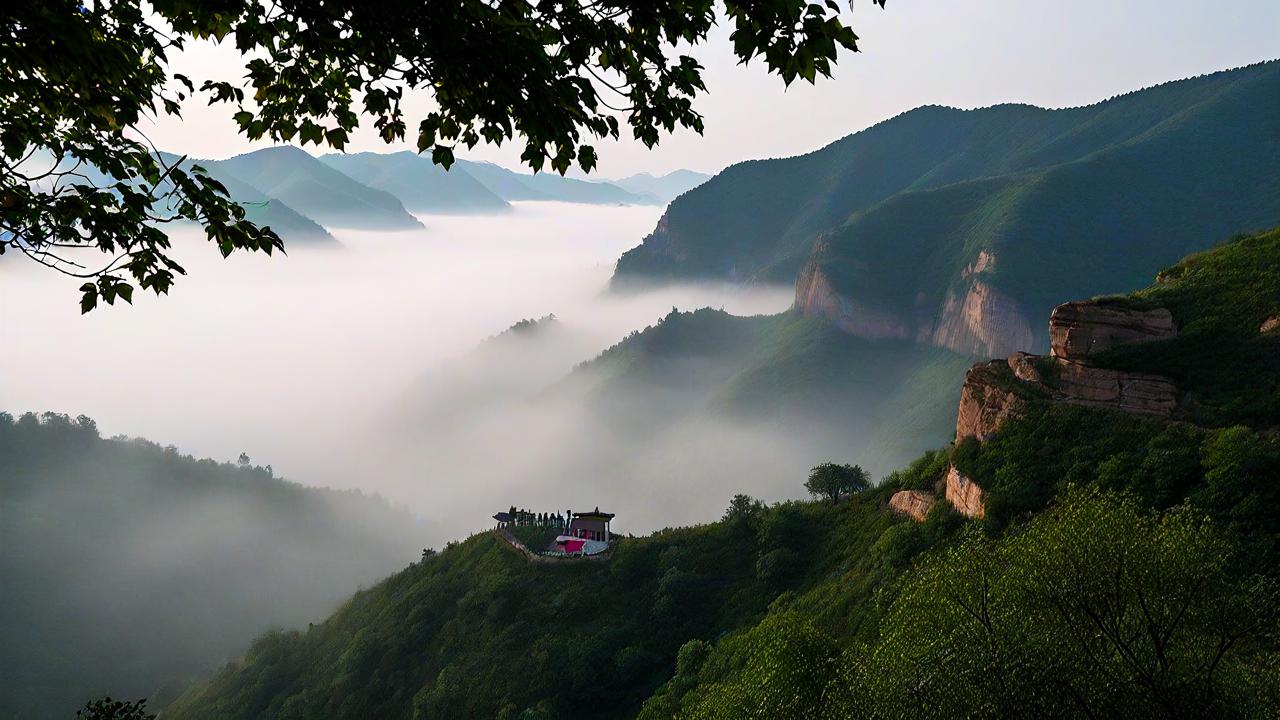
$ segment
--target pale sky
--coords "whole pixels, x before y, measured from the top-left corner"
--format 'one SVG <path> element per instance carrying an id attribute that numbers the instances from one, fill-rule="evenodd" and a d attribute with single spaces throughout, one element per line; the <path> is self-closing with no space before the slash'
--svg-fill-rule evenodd
<path id="1" fill-rule="evenodd" d="M 704 65 L 708 91 L 695 104 L 705 117 L 706 133 L 677 132 L 652 151 L 631 140 L 598 144 L 601 177 L 616 177 L 643 171 L 662 173 L 684 167 L 711 173 L 744 159 L 788 156 L 806 152 L 917 106 L 933 103 L 971 109 L 1011 101 L 1056 108 L 1086 104 L 1154 84 L 1280 57 L 1280 1 L 1240 0 L 1218 3 L 1201 0 L 1011 0 L 914 2 L 891 0 L 884 11 L 867 0 L 854 0 L 854 11 L 844 13 L 860 37 L 861 53 L 844 55 L 831 80 L 819 80 L 815 87 L 800 82 L 787 89 L 757 61 L 746 68 L 735 64 L 726 28 L 717 29 L 708 43 L 694 53 Z M 181 121 L 166 118 L 146 131 L 161 148 L 198 157 L 219 158 L 269 144 L 251 144 L 236 133 L 229 107 L 188 103 Z M 232 48 L 203 45 L 190 48 L 171 68 L 195 79 L 232 79 L 244 75 Z M 518 167 L 519 147 L 509 144 L 501 148 L 478 147 L 465 156 Z M 358 132 L 349 150 L 393 151 L 409 146 L 387 146 L 369 131 Z M 408 126 L 413 128 L 431 102 L 426 93 L 405 103 Z"/>

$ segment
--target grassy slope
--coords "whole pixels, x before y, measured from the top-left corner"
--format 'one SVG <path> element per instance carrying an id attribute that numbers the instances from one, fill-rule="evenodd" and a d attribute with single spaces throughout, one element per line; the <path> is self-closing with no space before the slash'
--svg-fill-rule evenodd
<path id="1" fill-rule="evenodd" d="M 1195 254 L 1161 274 L 1157 285 L 1118 302 L 1147 306 L 1169 307 L 1180 330 L 1175 340 L 1116 350 L 1101 361 L 1116 368 L 1157 372 L 1173 377 L 1181 392 L 1182 415 L 1200 425 L 1221 426 L 1243 423 L 1258 426 L 1273 426 L 1280 422 L 1280 331 L 1259 332 L 1264 322 L 1280 313 L 1280 229 L 1233 240 L 1225 251 L 1213 251 Z"/>
<path id="2" fill-rule="evenodd" d="M 560 566 L 531 565 L 489 533 L 480 534 L 361 593 L 328 620 L 304 633 L 274 634 L 260 640 L 241 663 L 227 667 L 204 686 L 195 689 L 165 713 L 175 718 L 401 718 L 514 717 L 529 709 L 588 718 L 628 717 L 666 679 L 679 647 L 693 638 L 711 639 L 764 616 L 769 600 L 784 588 L 805 584 L 860 562 L 877 530 L 895 522 L 877 511 L 877 498 L 873 496 L 839 507 L 800 503 L 773 510 L 759 527 L 737 523 L 722 523 L 624 540 L 608 562 Z M 759 551 L 786 550 L 786 573 L 761 576 L 756 568 Z M 839 548 L 841 552 L 805 552 L 802 544 Z"/>

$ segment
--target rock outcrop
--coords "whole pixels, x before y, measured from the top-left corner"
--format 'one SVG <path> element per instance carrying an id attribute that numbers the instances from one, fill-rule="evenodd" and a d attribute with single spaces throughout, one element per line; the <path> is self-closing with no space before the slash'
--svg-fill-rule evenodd
<path id="1" fill-rule="evenodd" d="M 917 522 L 923 522 L 936 500 L 933 494 L 927 492 L 912 490 L 897 491 L 890 499 L 888 504 L 890 509 Z"/>
<path id="2" fill-rule="evenodd" d="M 967 373 L 962 389 L 957 416 L 955 441 L 959 443 L 970 436 L 984 442 L 1006 421 L 1020 416 L 1028 401 L 1005 360 L 994 360 L 989 362 L 976 364 Z"/>
<path id="3" fill-rule="evenodd" d="M 922 328 L 917 338 L 921 342 L 949 349 L 958 353 L 972 355 L 1000 356 L 1034 347 L 1035 338 L 1022 306 L 1018 301 L 983 281 L 975 279 L 970 281 L 962 297 L 954 290 L 950 291 L 931 328 Z M 982 255 L 973 267 L 986 269 L 990 264 L 989 255 Z"/>
<path id="4" fill-rule="evenodd" d="M 1121 345 L 1167 339 L 1176 337 L 1177 329 L 1170 311 L 1164 308 L 1140 310 L 1090 301 L 1064 303 L 1053 310 L 1049 324 L 1051 354 L 1055 357 L 1084 362 L 1089 356 Z"/>
<path id="5" fill-rule="evenodd" d="M 1261 334 L 1273 331 L 1280 327 L 1280 315 L 1276 315 L 1268 318 L 1260 325 L 1259 332 Z"/>
<path id="6" fill-rule="evenodd" d="M 945 480 L 945 496 L 949 503 L 960 513 L 971 518 L 981 518 L 985 516 L 984 495 L 983 490 L 978 485 L 958 471 L 955 467 L 951 466 L 948 471 Z"/>
<path id="7" fill-rule="evenodd" d="M 1017 351 L 1005 359 L 976 364 L 967 374 L 957 415 L 956 442 L 972 437 L 984 442 L 1009 419 L 1018 417 L 1027 400 L 1033 397 L 1148 416 L 1168 418 L 1176 407 L 1177 389 L 1169 377 L 1104 368 L 1091 364 L 1090 355 L 1125 344 L 1172 338 L 1178 333 L 1171 315 L 1165 308 L 1134 310 L 1091 302 L 1065 303 L 1054 310 L 1050 322 L 1051 354 L 1048 358 Z"/>
<path id="8" fill-rule="evenodd" d="M 944 348 L 963 354 L 997 356 L 1033 347 L 1037 341 L 1020 302 L 991 285 L 989 274 L 996 265 L 996 256 L 985 248 L 961 273 L 960 278 L 941 300 L 920 291 L 911 307 L 885 309 L 839 292 L 823 270 L 821 262 L 812 259 L 799 275 L 795 287 L 795 309 L 804 315 L 824 318 L 847 333 L 870 339 L 901 339 Z M 820 240 L 815 246 L 814 257 L 821 257 L 825 247 Z"/>
<path id="9" fill-rule="evenodd" d="M 837 293 L 825 274 L 815 266 L 810 265 L 797 280 L 795 306 L 803 315 L 824 318 L 845 332 L 860 337 L 871 339 L 910 339 L 913 335 L 912 330 L 901 318 L 854 301 Z"/>
<path id="10" fill-rule="evenodd" d="M 1091 367 L 1081 363 L 1054 357 L 1054 376 L 1052 386 L 1056 399 L 1073 404 L 1114 409 L 1134 414 L 1168 417 L 1176 406 L 1177 388 L 1171 380 L 1162 376 Z"/>

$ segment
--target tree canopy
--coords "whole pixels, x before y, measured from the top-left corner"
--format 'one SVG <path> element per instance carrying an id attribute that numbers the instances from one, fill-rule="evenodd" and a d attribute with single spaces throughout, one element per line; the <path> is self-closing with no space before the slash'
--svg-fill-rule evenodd
<path id="1" fill-rule="evenodd" d="M 861 492 L 870 487 L 870 474 L 858 465 L 837 464 L 828 462 L 814 467 L 805 483 L 805 488 L 812 496 L 829 498 L 833 504 L 837 502 L 842 494 Z"/>
<path id="2" fill-rule="evenodd" d="M 231 201 L 224 187 L 196 167 L 161 154 L 138 128 L 145 117 L 180 116 L 183 102 L 196 96 L 226 107 L 247 138 L 343 148 L 363 117 L 388 144 L 407 140 L 448 168 L 458 147 L 521 141 L 523 162 L 536 171 L 548 167 L 562 174 L 574 163 L 587 172 L 597 165 L 592 139 L 619 138 L 624 123 L 634 138 L 651 147 L 677 128 L 704 129 L 693 99 L 705 89 L 700 64 L 686 51 L 704 42 L 721 17 L 732 26 L 732 52 L 744 63 L 758 57 L 786 83 L 829 75 L 841 50 L 857 51 L 857 38 L 834 0 L 819 4 L 796 0 L 558 0 L 461 0 L 445 3 L 401 3 L 394 7 L 353 1 L 155 0 L 144 7 L 140 0 L 18 0 L 0 19 L 0 164 L 0 252 L 13 249 L 53 269 L 82 278 L 82 311 L 119 298 L 131 303 L 134 284 L 164 294 L 184 269 L 169 256 L 168 222 L 195 221 L 224 256 L 240 249 L 270 253 L 284 247 L 276 232 L 246 220 L 244 208 Z M 233 43 L 245 61 L 241 78 L 191 78 L 168 71 L 169 56 L 194 38 Z M 406 118 L 400 103 L 413 91 L 430 92 L 435 107 L 422 118 Z M 105 264 L 76 251 L 88 248 L 108 256 Z"/>

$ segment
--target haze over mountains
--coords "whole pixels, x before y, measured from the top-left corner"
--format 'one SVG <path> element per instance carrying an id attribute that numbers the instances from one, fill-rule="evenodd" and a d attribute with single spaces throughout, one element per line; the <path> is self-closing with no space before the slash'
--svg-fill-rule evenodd
<path id="1" fill-rule="evenodd" d="M 713 176 L 708 174 L 686 169 L 681 169 L 659 176 L 655 176 L 649 173 L 640 173 L 614 180 L 613 184 L 635 193 L 651 195 L 664 202 L 668 202 L 691 189 L 705 182 Z"/>
<path id="2" fill-rule="evenodd" d="M 717 517 L 734 492 L 774 501 L 799 495 L 805 471 L 820 461 L 859 462 L 879 476 L 953 440 L 963 373 L 978 358 L 1045 346 L 1046 309 L 1060 302 L 1144 286 L 1178 255 L 1211 247 L 1236 231 L 1280 223 L 1280 62 L 1145 89 L 1086 108 L 1050 111 L 1016 104 L 971 111 L 922 107 L 802 157 L 741 163 L 708 180 L 692 172 L 598 183 L 461 161 L 447 173 L 413 153 L 312 156 L 287 146 L 201 164 L 289 241 L 337 242 L 323 226 L 338 227 L 351 252 L 208 261 L 173 298 L 73 325 L 43 300 L 11 325 L 42 340 L 6 353 L 10 375 L 38 366 L 43 396 L 10 386 L 3 402 L 25 408 L 34 396 L 108 407 L 119 425 L 164 424 L 163 442 L 262 443 L 307 482 L 374 488 L 435 516 L 426 541 L 382 503 L 293 487 L 267 469 L 199 461 L 149 443 L 107 439 L 65 416 L 0 418 L 0 443 L 51 451 L 0 453 L 0 486 L 26 545 L 57 544 L 47 555 L 1 557 L 47 596 L 72 596 L 81 566 L 96 566 L 91 589 L 115 608 L 154 615 L 166 636 L 182 635 L 182 614 L 166 615 L 151 601 L 216 582 L 191 613 L 226 631 L 206 648 L 177 644 L 173 657 L 111 634 L 77 657 L 76 630 L 21 677 L 23 705 L 46 708 L 59 683 L 85 695 L 82 668 L 121 666 L 116 684 L 166 700 L 174 684 L 241 648 L 268 621 L 295 629 L 410 551 L 487 525 L 490 512 L 513 503 L 601 503 L 636 533 Z M 590 715 L 618 696 L 631 714 L 668 678 L 687 641 L 700 653 L 760 621 L 779 592 L 811 593 L 802 609 L 842 639 L 874 640 L 872 591 L 960 521 L 942 512 L 920 529 L 883 514 L 888 490 L 829 510 L 787 503 L 731 523 L 644 538 L 595 571 L 542 573 L 480 536 L 390 579 L 311 630 L 274 633 L 175 707 L 176 717 L 364 717 L 381 712 L 447 717 Z M 1198 298 L 1175 308 L 1179 323 L 1246 308 L 1233 330 L 1250 353 L 1187 333 L 1196 363 L 1180 365 L 1158 350 L 1128 370 L 1171 374 L 1189 390 L 1185 405 L 1232 409 L 1223 418 L 1274 428 L 1275 271 L 1252 293 L 1235 277 L 1212 277 L 1213 312 Z M 1084 470 L 1042 472 L 1052 453 L 1019 450 L 1005 466 L 975 465 L 972 475 L 1019 502 Z M 20 597 L 3 625 L 25 625 L 12 648 L 29 656 L 63 609 L 37 593 Z M 950 457 L 944 450 L 889 478 L 890 488 L 932 492 Z M 1275 267 L 1275 232 L 1209 255 Z M 1140 457 L 1125 446 L 1107 472 L 1166 461 L 1177 442 L 1144 438 Z M 121 536 L 174 573 L 155 579 L 110 555 Z M 601 294 L 613 258 L 655 221 L 655 197 L 676 197 L 642 245 L 622 255 L 611 283 L 624 292 Z M 92 350 L 118 368 L 112 387 L 84 383 L 81 361 Z M 1156 481 L 1201 482 L 1201 452 L 1191 445 L 1193 470 L 1146 469 Z M 141 601 L 105 591 L 116 572 L 145 588 Z M 61 536 L 64 516 L 92 526 L 73 544 Z M 1032 429 L 1051 447 L 1059 429 L 1056 416 Z M 1094 438 L 1089 479 L 1112 441 Z M 214 618 L 200 602 L 250 609 Z M 673 697 L 697 684 L 692 676 L 671 679 Z M 173 548 L 153 539 L 160 530 L 190 542 Z M 708 672 L 739 673 L 741 663 L 707 664 Z M 545 651 L 525 666 L 530 636 Z M 412 213 L 452 214 L 423 226 Z M 1252 370 L 1263 367 L 1263 393 L 1254 393 Z M 498 684 L 493 655 L 510 664 Z M 216 514 L 190 498 L 219 500 Z M 279 552 L 256 554 L 259 537 Z M 1277 508 L 1246 498 L 1240 507 Z"/>
<path id="3" fill-rule="evenodd" d="M 716 279 L 762 283 L 795 283 L 797 310 L 829 320 L 852 334 L 933 344 L 966 354 L 993 355 L 1046 346 L 1041 318 L 1053 305 L 1071 298 L 1118 291 L 1141 284 L 1159 269 L 1212 238 L 1276 224 L 1280 212 L 1280 62 L 1274 61 L 1135 91 L 1088 107 L 1048 110 L 1019 104 L 965 111 L 933 106 L 916 109 L 803 156 L 736 164 L 674 201 L 649 237 L 619 260 L 614 286 L 677 279 Z"/>
<path id="4" fill-rule="evenodd" d="M 149 696 L 159 706 L 176 696 L 186 685 L 238 654 L 253 637 L 272 629 L 319 621 L 361 584 L 370 583 L 415 559 L 421 548 L 421 526 L 409 513 L 362 493 L 309 488 L 276 477 L 270 467 L 199 460 L 142 439 L 100 437 L 94 420 L 53 414 L 13 416 L 0 411 L 0 578 L 0 623 L 5 639 L 0 645 L 0 714 L 4 718 L 69 718 L 87 697 L 109 693 L 127 697 Z"/>
<path id="5" fill-rule="evenodd" d="M 551 172 L 536 174 L 512 171 L 494 164 L 459 160 L 447 171 L 429 159 L 408 151 L 389 153 L 331 153 L 317 158 L 294 146 L 276 146 L 221 160 L 187 160 L 187 165 L 199 165 L 226 186 L 232 197 L 246 206 L 249 218 L 275 229 L 287 243 L 323 244 L 336 242 L 326 228 L 386 231 L 420 229 L 423 225 L 411 214 L 490 214 L 508 211 L 513 201 L 548 201 L 593 204 L 656 205 L 705 176 L 686 170 L 647 180 L 626 179 L 635 190 L 609 183 L 563 177 Z M 171 162 L 179 156 L 163 153 Z"/>

